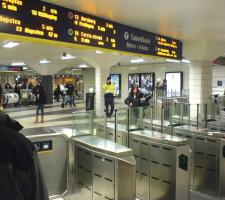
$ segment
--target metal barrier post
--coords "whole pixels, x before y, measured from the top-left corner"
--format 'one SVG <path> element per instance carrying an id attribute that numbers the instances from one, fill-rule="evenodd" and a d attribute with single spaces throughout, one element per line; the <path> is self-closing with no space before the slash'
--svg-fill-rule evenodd
<path id="1" fill-rule="evenodd" d="M 114 140 L 116 144 L 117 142 L 117 109 L 115 109 L 115 137 Z"/>
<path id="2" fill-rule="evenodd" d="M 197 104 L 197 128 L 199 128 L 199 106 L 201 105 Z"/>
<path id="3" fill-rule="evenodd" d="M 161 132 L 163 132 L 164 116 L 164 106 L 162 106 L 161 109 Z"/>
<path id="4" fill-rule="evenodd" d="M 205 128 L 207 128 L 208 112 L 208 104 L 206 104 L 204 105 L 205 117 Z"/>
<path id="5" fill-rule="evenodd" d="M 130 135 L 130 109 L 129 107 L 127 111 L 129 111 L 127 113 L 128 119 L 127 123 L 128 122 L 127 124 L 128 128 L 128 149 L 130 146 L 130 138 L 131 140 Z"/>
<path id="6" fill-rule="evenodd" d="M 190 104 L 186 104 L 188 105 L 188 122 L 190 127 L 191 123 L 191 119 L 190 115 L 191 109 L 190 108 Z"/>
<path id="7" fill-rule="evenodd" d="M 153 107 L 152 105 L 150 109 L 151 111 L 151 129 L 153 132 Z"/>

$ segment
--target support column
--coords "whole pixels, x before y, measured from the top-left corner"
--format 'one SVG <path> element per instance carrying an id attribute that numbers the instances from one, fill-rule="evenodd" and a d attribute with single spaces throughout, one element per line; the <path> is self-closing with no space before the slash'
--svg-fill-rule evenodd
<path id="1" fill-rule="evenodd" d="M 91 57 L 92 56 L 86 57 L 81 58 L 95 68 L 95 74 L 93 74 L 93 76 L 95 75 L 95 88 L 96 92 L 95 99 L 95 105 L 96 115 L 100 116 L 104 116 L 105 105 L 104 101 L 104 97 L 103 84 L 106 83 L 106 80 L 109 75 L 111 67 L 119 62 L 121 58 L 120 57 L 120 56 L 108 54 L 102 54 L 98 55 L 93 55 L 95 56 Z"/>
<path id="2" fill-rule="evenodd" d="M 212 94 L 212 66 L 210 62 L 211 61 L 195 61 L 190 65 L 189 84 L 189 95 L 191 107 L 191 115 L 192 117 L 196 116 L 197 110 L 197 104 L 201 104 L 209 103 L 211 102 Z"/>
<path id="3" fill-rule="evenodd" d="M 106 83 L 107 78 L 109 75 L 109 68 L 105 68 L 97 67 L 95 71 L 95 75 L 96 79 L 95 78 L 96 95 L 96 99 L 95 97 L 96 103 L 95 102 L 96 107 L 96 111 L 97 115 L 102 116 L 104 115 L 104 111 L 105 107 L 104 97 L 103 84 Z"/>

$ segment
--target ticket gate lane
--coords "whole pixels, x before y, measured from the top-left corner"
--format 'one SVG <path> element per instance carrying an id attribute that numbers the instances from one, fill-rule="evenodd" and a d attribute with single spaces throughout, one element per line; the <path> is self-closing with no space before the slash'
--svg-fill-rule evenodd
<path id="1" fill-rule="evenodd" d="M 110 141 L 94 136 L 89 136 L 85 137 L 74 139 L 75 149 L 76 171 L 77 176 L 76 181 L 76 195 L 77 199 L 92 200 L 108 200 L 113 199 L 117 200 L 130 199 L 135 199 L 135 161 L 132 154 L 132 150 Z"/>
<path id="2" fill-rule="evenodd" d="M 65 135 L 59 134 L 45 134 L 47 135 L 42 135 L 28 136 L 28 140 L 29 138 L 33 143 L 35 147 L 38 152 L 38 156 L 40 160 L 44 175 L 46 179 L 49 196 L 55 196 L 59 195 L 62 196 L 68 192 L 68 179 L 69 167 L 68 163 L 69 159 L 69 143 L 68 139 Z"/>
<path id="3" fill-rule="evenodd" d="M 213 196 L 221 198 L 224 197 L 224 193 L 225 187 L 224 183 L 225 181 L 224 170 L 225 166 L 224 149 L 224 134 L 217 132 L 209 132 L 205 129 L 199 129 L 195 127 L 190 126 L 183 126 L 177 127 L 174 131 L 174 135 L 186 137 L 191 134 L 193 140 L 189 140 L 189 144 L 192 149 L 193 153 L 193 167 L 192 186 L 193 190 L 201 192 L 209 195 L 213 197 Z"/>
<path id="4" fill-rule="evenodd" d="M 157 141 L 154 141 L 154 137 L 158 138 L 163 135 L 161 133 L 148 131 L 136 131 L 132 132 L 132 141 L 131 146 L 133 150 L 137 165 L 136 176 L 137 197 L 144 200 L 153 199 L 163 199 L 167 200 L 171 199 L 189 199 L 190 167 L 190 155 L 191 157 L 190 148 L 186 144 L 176 147 L 175 143 L 173 144 L 164 144 L 157 139 Z M 168 135 L 167 137 L 172 137 Z"/>

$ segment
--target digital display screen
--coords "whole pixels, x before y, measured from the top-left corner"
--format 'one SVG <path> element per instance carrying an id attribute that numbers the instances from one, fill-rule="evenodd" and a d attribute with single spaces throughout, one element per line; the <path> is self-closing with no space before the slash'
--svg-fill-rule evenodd
<path id="1" fill-rule="evenodd" d="M 183 83 L 183 73 L 181 72 L 168 72 L 166 73 L 167 87 L 167 97 L 177 96 L 181 96 L 181 92 L 183 88 L 182 89 Z"/>
<path id="2" fill-rule="evenodd" d="M 121 95 L 121 75 L 119 74 L 112 74 L 110 75 L 111 79 L 111 82 L 114 84 L 115 88 L 115 95 L 118 97 L 122 96 Z"/>
<path id="3" fill-rule="evenodd" d="M 152 33 L 114 22 L 90 15 L 76 11 L 40 1 L 22 0 L 0 0 L 0 32 L 19 35 L 51 40 L 95 47 L 99 47 L 109 49 L 134 53 L 178 59 L 182 59 L 182 42 L 177 40 Z"/>

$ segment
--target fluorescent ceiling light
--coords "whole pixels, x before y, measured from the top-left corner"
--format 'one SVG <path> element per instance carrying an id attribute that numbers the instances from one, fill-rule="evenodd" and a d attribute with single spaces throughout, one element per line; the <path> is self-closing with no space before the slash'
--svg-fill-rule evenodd
<path id="1" fill-rule="evenodd" d="M 29 68 L 27 67 L 23 67 L 23 70 L 27 70 Z"/>
<path id="2" fill-rule="evenodd" d="M 131 61 L 129 62 L 134 63 L 142 63 L 146 61 L 142 58 L 137 58 L 139 59 L 131 59 Z"/>
<path id="3" fill-rule="evenodd" d="M 27 65 L 23 62 L 15 62 L 10 65 L 14 66 L 22 66 Z"/>
<path id="4" fill-rule="evenodd" d="M 190 60 L 182 59 L 183 64 L 184 63 L 186 63 L 190 64 L 192 62 Z"/>
<path id="5" fill-rule="evenodd" d="M 139 68 L 135 67 L 130 67 L 129 69 L 133 70 L 137 70 Z"/>
<path id="6" fill-rule="evenodd" d="M 64 60 L 75 59 L 76 57 L 69 54 L 65 55 L 67 56 L 62 56 L 61 59 Z"/>
<path id="7" fill-rule="evenodd" d="M 4 45 L 2 46 L 5 48 L 12 48 L 20 44 L 20 43 L 13 42 L 9 42 Z"/>
<path id="8" fill-rule="evenodd" d="M 40 64 L 45 64 L 50 63 L 50 61 L 46 59 L 44 59 L 40 61 Z"/>
<path id="9" fill-rule="evenodd" d="M 166 60 L 167 62 L 180 63 L 180 60 L 167 59 Z"/>
<path id="10" fill-rule="evenodd" d="M 96 54 L 103 54 L 103 52 L 99 50 L 96 50 Z"/>
<path id="11" fill-rule="evenodd" d="M 79 65 L 79 68 L 87 68 L 89 67 L 85 64 L 81 64 L 83 65 Z"/>

